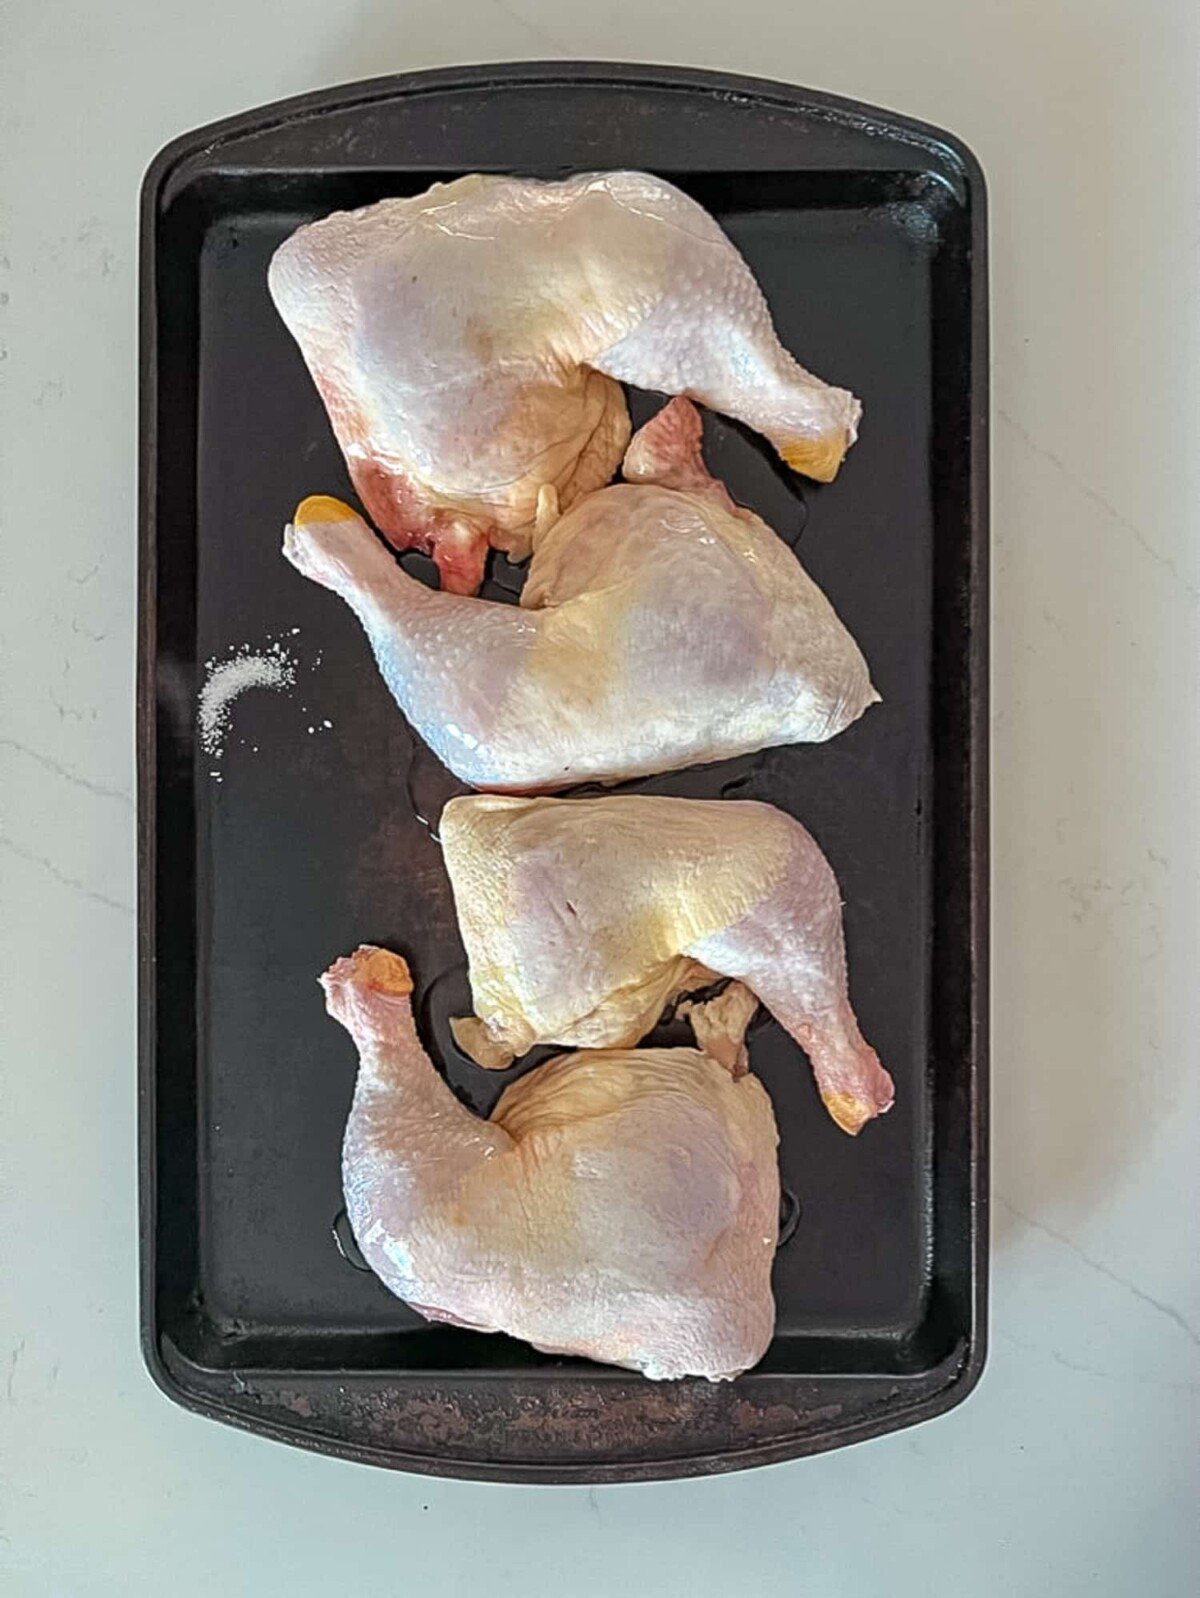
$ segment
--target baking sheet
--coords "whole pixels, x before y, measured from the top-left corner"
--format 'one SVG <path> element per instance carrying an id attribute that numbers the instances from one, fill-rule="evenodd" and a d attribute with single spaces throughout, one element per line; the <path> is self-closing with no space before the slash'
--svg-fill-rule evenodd
<path id="1" fill-rule="evenodd" d="M 179 1402 L 290 1441 L 408 1468 L 519 1479 L 602 1480 L 693 1473 L 812 1451 L 915 1420 L 963 1397 L 982 1367 L 985 1278 L 986 666 L 986 300 L 982 179 L 969 153 L 937 131 L 803 91 L 695 72 L 553 65 L 423 74 L 314 95 L 187 136 L 157 158 L 143 192 L 141 826 L 143 1331 L 151 1372 Z M 419 1319 L 337 1249 L 340 1139 L 356 1070 L 352 1045 L 325 1016 L 315 977 L 337 955 L 366 940 L 397 948 L 413 963 L 423 1038 L 461 1096 L 485 1112 L 511 1077 L 481 1073 L 456 1053 L 445 1022 L 468 1007 L 463 958 L 435 833 L 437 803 L 454 789 L 393 707 L 350 611 L 287 567 L 279 553 L 282 524 L 307 492 L 353 496 L 319 399 L 265 291 L 269 254 L 299 222 L 476 169 L 550 174 L 616 166 L 648 167 L 678 184 L 716 215 L 756 271 L 786 346 L 864 399 L 864 427 L 836 483 L 824 488 L 790 476 L 756 437 L 717 416 L 704 418 L 709 468 L 795 546 L 862 646 L 884 700 L 838 739 L 640 783 L 642 791 L 764 798 L 797 816 L 822 844 L 843 886 L 852 996 L 864 1031 L 897 1081 L 895 1110 L 850 1141 L 824 1115 L 799 1048 L 769 1019 L 754 1029 L 751 1061 L 771 1092 L 781 1130 L 781 1176 L 796 1223 L 776 1262 L 777 1336 L 763 1363 L 733 1385 L 659 1384 Z M 273 640 L 297 662 L 293 691 L 245 696 L 219 759 L 197 742 L 195 708 L 207 661 Z M 520 574 L 504 569 L 490 593 L 511 602 Z M 635 422 L 660 401 L 631 392 Z"/>

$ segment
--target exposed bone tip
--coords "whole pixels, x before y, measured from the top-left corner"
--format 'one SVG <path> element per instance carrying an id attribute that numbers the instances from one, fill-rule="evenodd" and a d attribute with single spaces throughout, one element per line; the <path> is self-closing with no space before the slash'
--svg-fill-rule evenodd
<path id="1" fill-rule="evenodd" d="M 297 529 L 305 526 L 326 522 L 334 522 L 357 519 L 355 511 L 342 501 L 328 495 L 318 494 L 308 496 L 300 502 L 294 514 L 292 526 Z"/>
<path id="2" fill-rule="evenodd" d="M 851 1136 L 857 1136 L 865 1124 L 880 1112 L 875 1106 L 851 1094 L 843 1092 L 832 1092 L 822 1096 L 827 1111 L 839 1128 Z"/>
<path id="3" fill-rule="evenodd" d="M 841 429 L 818 437 L 798 437 L 778 447 L 780 456 L 793 471 L 819 482 L 832 482 L 835 478 L 846 452 L 853 440 L 853 429 Z"/>
<path id="4" fill-rule="evenodd" d="M 400 998 L 413 992 L 413 983 L 407 962 L 400 956 L 377 946 L 362 945 L 351 955 L 335 961 L 319 980 L 327 994 L 338 987 L 351 986 L 367 991 Z"/>

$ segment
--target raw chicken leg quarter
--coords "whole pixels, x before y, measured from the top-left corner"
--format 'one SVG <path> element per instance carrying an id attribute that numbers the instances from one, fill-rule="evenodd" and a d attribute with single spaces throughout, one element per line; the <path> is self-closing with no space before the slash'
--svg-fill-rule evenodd
<path id="1" fill-rule="evenodd" d="M 641 1371 L 651 1378 L 730 1378 L 757 1362 L 770 1342 L 775 1316 L 770 1280 L 778 1223 L 777 1131 L 769 1098 L 754 1076 L 737 1078 L 697 1048 L 572 1054 L 539 1067 L 508 1088 L 487 1122 L 460 1105 L 423 1050 L 413 1026 L 407 965 L 385 950 L 363 947 L 323 976 L 329 1012 L 347 1028 L 359 1049 L 360 1067 L 342 1149 L 347 1214 L 360 1249 L 383 1283 L 428 1318 L 488 1332 L 505 1331 L 549 1352 L 576 1354 Z"/>
<path id="2" fill-rule="evenodd" d="M 764 434 L 793 469 L 829 481 L 854 437 L 861 406 L 850 393 L 826 385 L 799 366 L 778 341 L 764 298 L 742 257 L 709 214 L 670 183 L 640 172 L 610 172 L 549 182 L 473 174 L 417 195 L 336 214 L 298 229 L 276 252 L 269 271 L 269 290 L 319 389 L 357 489 L 372 519 L 395 545 L 432 551 L 446 590 L 472 594 L 479 586 L 489 542 L 520 559 L 529 554 L 540 489 L 551 487 L 563 508 L 609 481 L 630 436 L 622 383 L 695 398 Z"/>
<path id="3" fill-rule="evenodd" d="M 764 747 L 832 738 L 877 699 L 864 658 L 827 599 L 784 543 L 708 474 L 700 455 L 700 418 L 688 401 L 676 399 L 635 435 L 625 460 L 626 482 L 585 496 L 557 521 L 543 493 L 545 515 L 518 607 L 430 590 L 405 572 L 359 516 L 338 501 L 319 496 L 303 501 L 285 534 L 284 555 L 301 573 L 339 594 L 358 614 L 391 694 L 416 730 L 457 777 L 477 788 L 516 792 L 552 790 L 588 780 L 613 781 L 731 757 Z"/>
<path id="4" fill-rule="evenodd" d="M 475 1017 L 453 1023 L 458 1042 L 480 1065 L 501 1068 L 539 1043 L 604 1049 L 634 1045 L 653 1027 L 667 1001 L 722 977 L 734 978 L 760 1000 L 809 1055 L 824 1105 L 837 1124 L 851 1134 L 893 1105 L 893 1082 L 862 1036 L 848 998 L 840 894 L 832 871 L 814 840 L 798 822 L 768 804 L 635 796 L 566 800 L 474 796 L 454 799 L 444 808 L 439 830 L 468 958 Z M 705 1031 L 724 1031 L 734 1059 L 748 1015 L 735 994 L 728 1004 L 734 1015 L 710 1014 Z"/>

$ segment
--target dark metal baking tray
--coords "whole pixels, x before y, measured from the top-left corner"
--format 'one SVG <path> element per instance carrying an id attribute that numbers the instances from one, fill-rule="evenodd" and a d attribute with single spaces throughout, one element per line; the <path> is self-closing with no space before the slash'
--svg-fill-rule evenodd
<path id="1" fill-rule="evenodd" d="M 139 763 L 142 1328 L 148 1368 L 169 1396 L 192 1409 L 277 1439 L 386 1466 L 492 1479 L 591 1482 L 699 1474 L 810 1453 L 914 1423 L 962 1400 L 984 1363 L 986 1254 L 986 789 L 987 343 L 984 180 L 972 155 L 948 135 L 889 113 L 780 84 L 649 66 L 539 64 L 455 69 L 353 85 L 275 105 L 187 135 L 160 153 L 145 179 L 142 217 Z M 426 1039 L 460 1093 L 486 1109 L 502 1085 L 455 1056 L 444 1022 L 464 1001 L 462 957 L 437 844 L 416 813 L 433 774 L 381 685 L 350 612 L 288 569 L 278 553 L 282 523 L 307 492 L 350 492 L 320 401 L 265 291 L 270 252 L 301 221 L 476 169 L 539 174 L 644 167 L 676 181 L 718 217 L 756 270 L 787 346 L 865 401 L 863 433 L 835 484 L 821 488 L 788 476 L 756 438 L 714 416 L 704 424 L 711 468 L 801 551 L 865 650 L 884 701 L 839 739 L 645 784 L 652 791 L 765 797 L 803 819 L 825 848 L 843 884 L 854 1000 L 864 1029 L 897 1080 L 896 1109 L 851 1141 L 820 1110 L 806 1062 L 773 1022 L 758 1027 L 751 1053 L 778 1109 L 783 1179 L 799 1218 L 777 1261 L 778 1333 L 760 1368 L 731 1384 L 661 1384 L 421 1320 L 340 1255 L 330 1233 L 340 1208 L 339 1145 L 356 1065 L 347 1039 L 324 1017 L 316 974 L 361 940 L 397 947 L 414 963 Z M 195 735 L 196 693 L 206 658 L 276 634 L 307 662 L 297 696 L 245 698 L 217 781 Z"/>

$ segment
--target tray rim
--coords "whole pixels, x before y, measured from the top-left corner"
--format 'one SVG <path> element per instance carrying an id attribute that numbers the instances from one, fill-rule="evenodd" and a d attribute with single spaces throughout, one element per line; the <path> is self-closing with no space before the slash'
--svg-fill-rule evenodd
<path id="1" fill-rule="evenodd" d="M 692 1477 L 809 1456 L 915 1424 L 956 1406 L 968 1396 L 982 1376 L 987 1354 L 988 1249 L 989 703 L 988 665 L 989 439 L 987 187 L 980 161 L 960 138 L 931 124 L 847 98 L 771 80 L 697 68 L 597 61 L 516 61 L 440 68 L 383 76 L 306 92 L 207 124 L 167 142 L 146 169 L 140 193 L 139 253 L 137 778 L 139 1278 L 141 1348 L 148 1373 L 165 1395 L 186 1409 L 270 1438 L 326 1454 L 423 1474 L 491 1481 L 588 1484 Z M 907 1379 L 864 1372 L 850 1377 L 747 1375 L 741 1382 L 775 1388 L 795 1382 L 862 1401 L 862 1390 L 890 1383 L 895 1394 L 908 1387 L 910 1399 L 833 1425 L 714 1451 L 603 1463 L 586 1454 L 517 1462 L 441 1454 L 333 1436 L 278 1419 L 205 1388 L 206 1371 L 162 1345 L 156 1314 L 157 1175 L 156 862 L 156 493 L 158 480 L 155 219 L 176 176 L 191 158 L 210 158 L 221 146 L 332 112 L 454 91 L 581 86 L 683 92 L 781 110 L 912 145 L 959 168 L 970 221 L 969 474 L 966 494 L 972 579 L 966 607 L 968 702 L 966 805 L 970 956 L 968 1054 L 970 1325 L 967 1336 L 940 1364 Z M 613 1393 L 618 1387 L 607 1373 L 601 1380 L 575 1377 L 571 1388 Z M 402 1372 L 388 1380 L 415 1387 L 427 1373 Z M 508 1378 L 479 1372 L 479 1384 L 503 1385 Z M 303 1385 L 306 1373 L 290 1367 L 279 1373 Z M 664 1387 L 630 1379 L 637 1392 Z M 349 1371 L 341 1379 L 367 1380 Z"/>

